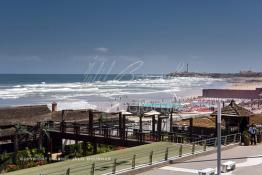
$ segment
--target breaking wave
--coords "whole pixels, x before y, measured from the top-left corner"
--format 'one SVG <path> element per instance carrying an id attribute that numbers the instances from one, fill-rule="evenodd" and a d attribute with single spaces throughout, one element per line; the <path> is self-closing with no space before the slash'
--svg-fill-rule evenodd
<path id="1" fill-rule="evenodd" d="M 110 98 L 111 97 L 125 95 L 131 95 L 161 93 L 170 93 L 181 92 L 200 87 L 203 88 L 212 86 L 219 83 L 223 82 L 223 80 L 217 79 L 208 78 L 186 77 L 164 78 L 154 76 L 153 78 L 149 77 L 145 79 L 125 80 L 110 80 L 106 81 L 86 82 L 59 83 L 49 83 L 45 82 L 29 84 L 20 84 L 4 85 L 0 85 L 0 99 L 13 99 L 26 98 L 28 97 L 33 98 L 44 97 L 48 98 L 52 100 L 61 99 L 69 99 L 90 96 L 97 96 Z"/>

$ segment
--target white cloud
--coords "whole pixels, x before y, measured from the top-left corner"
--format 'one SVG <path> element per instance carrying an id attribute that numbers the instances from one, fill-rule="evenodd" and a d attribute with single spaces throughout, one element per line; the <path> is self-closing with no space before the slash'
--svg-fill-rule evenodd
<path id="1" fill-rule="evenodd" d="M 99 52 L 103 52 L 104 53 L 109 51 L 109 49 L 104 47 L 97 47 L 99 48 L 95 48 L 95 51 Z"/>

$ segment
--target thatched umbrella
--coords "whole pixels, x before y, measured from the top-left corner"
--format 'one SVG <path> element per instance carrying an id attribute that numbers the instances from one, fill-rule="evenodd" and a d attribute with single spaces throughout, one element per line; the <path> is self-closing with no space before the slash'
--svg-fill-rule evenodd
<path id="1" fill-rule="evenodd" d="M 238 127 L 238 132 L 240 132 L 242 133 L 249 123 L 250 117 L 254 116 L 254 113 L 236 104 L 234 100 L 233 99 L 229 105 L 222 108 L 221 110 L 221 114 L 222 118 L 225 122 L 225 127 L 228 132 L 230 130 L 230 126 L 233 125 Z M 215 112 L 210 115 L 213 116 L 217 117 L 217 111 L 215 111 Z"/>

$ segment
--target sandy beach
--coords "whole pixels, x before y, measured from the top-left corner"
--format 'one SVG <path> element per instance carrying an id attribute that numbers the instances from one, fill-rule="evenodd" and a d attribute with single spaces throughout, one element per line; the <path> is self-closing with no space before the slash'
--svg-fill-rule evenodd
<path id="1" fill-rule="evenodd" d="M 229 83 L 225 88 L 229 89 L 246 90 L 255 90 L 257 88 L 261 88 L 262 86 L 262 78 L 235 78 L 230 80 L 229 79 Z"/>

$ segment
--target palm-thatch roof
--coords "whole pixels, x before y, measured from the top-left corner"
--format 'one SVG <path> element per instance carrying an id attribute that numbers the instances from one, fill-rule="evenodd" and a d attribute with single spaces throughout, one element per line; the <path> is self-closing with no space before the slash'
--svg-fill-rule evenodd
<path id="1" fill-rule="evenodd" d="M 221 115 L 224 117 L 249 117 L 254 115 L 255 114 L 245 108 L 240 106 L 236 104 L 234 100 L 233 99 L 229 105 L 222 108 L 221 111 Z M 215 112 L 211 114 L 211 116 L 215 116 L 217 115 L 217 111 L 215 111 Z"/>
<path id="2" fill-rule="evenodd" d="M 89 121 L 89 113 L 87 109 L 80 109 L 78 110 L 65 110 L 63 118 L 63 120 L 67 122 L 71 122 L 76 121 L 80 123 Z M 107 121 L 118 120 L 118 114 L 113 115 L 113 114 L 101 114 L 101 112 L 97 111 L 92 111 L 94 112 L 93 114 L 94 118 L 94 122 L 98 120 L 101 116 L 102 115 L 103 121 Z M 43 118 L 49 118 L 49 120 L 51 120 L 55 122 L 61 122 L 62 120 L 62 111 L 56 111 L 51 113 L 45 114 L 44 113 Z"/>
<path id="3" fill-rule="evenodd" d="M 45 120 L 46 119 L 40 116 L 43 116 L 45 114 L 51 113 L 50 109 L 46 106 L 48 105 L 35 105 L 33 106 L 24 106 L 10 107 L 0 108 L 0 126 L 13 125 L 20 123 L 25 124 L 36 123 L 36 122 Z"/>
<path id="4" fill-rule="evenodd" d="M 196 118 L 193 120 L 193 126 L 196 127 L 211 128 L 215 128 L 216 126 L 216 121 L 215 117 L 214 117 L 210 116 L 212 117 Z M 182 120 L 178 121 L 175 121 L 174 124 L 182 125 L 186 125 L 189 126 L 190 124 L 189 120 Z M 221 126 L 223 130 L 225 128 L 225 124 L 222 120 Z"/>

